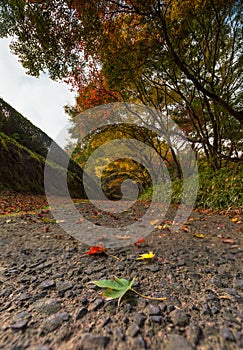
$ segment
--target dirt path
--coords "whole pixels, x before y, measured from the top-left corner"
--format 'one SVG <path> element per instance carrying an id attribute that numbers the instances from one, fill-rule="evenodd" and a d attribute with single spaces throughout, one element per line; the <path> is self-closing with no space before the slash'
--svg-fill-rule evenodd
<path id="1" fill-rule="evenodd" d="M 187 223 L 178 233 L 172 234 L 167 227 L 156 229 L 136 248 L 134 244 L 109 251 L 121 260 L 118 260 L 106 255 L 84 256 L 89 247 L 69 236 L 54 222 L 48 210 L 29 214 L 10 215 L 0 217 L 0 248 L 1 254 L 0 277 L 0 349 L 20 350 L 24 349 L 47 350 L 68 349 L 72 350 L 85 349 L 147 349 L 186 350 L 194 349 L 203 350 L 234 350 L 243 348 L 242 321 L 242 298 L 243 280 L 241 272 L 242 256 L 242 228 L 240 216 L 232 217 L 199 212 L 193 212 Z M 104 301 L 100 294 L 100 289 L 87 282 L 115 276 L 130 279 L 136 275 L 135 287 L 140 293 L 157 297 L 167 297 L 165 301 L 151 301 L 132 295 L 126 296 L 118 309 L 116 300 Z M 138 255 L 150 251 L 155 252 L 155 258 L 144 261 L 136 261 Z M 172 209 L 167 219 L 174 214 Z M 87 204 L 83 203 L 84 211 Z"/>

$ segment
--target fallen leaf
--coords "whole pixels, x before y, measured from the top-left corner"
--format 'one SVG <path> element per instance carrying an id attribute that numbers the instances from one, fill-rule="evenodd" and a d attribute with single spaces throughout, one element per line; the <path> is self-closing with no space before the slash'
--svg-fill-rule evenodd
<path id="1" fill-rule="evenodd" d="M 223 296 L 218 296 L 218 299 L 231 299 L 234 298 L 228 295 L 221 295 Z"/>
<path id="2" fill-rule="evenodd" d="M 108 249 L 105 249 L 101 244 L 98 246 L 91 246 L 89 250 L 90 251 L 85 252 L 85 254 L 90 255 L 99 254 L 106 251 Z"/>
<path id="3" fill-rule="evenodd" d="M 133 285 L 135 280 L 135 276 L 131 281 L 121 278 L 115 277 L 114 278 L 113 280 L 101 280 L 88 282 L 88 284 L 94 284 L 101 288 L 107 288 L 102 294 L 104 298 L 108 299 L 106 300 L 118 299 L 118 305 L 119 307 L 122 297 L 129 291 L 130 291 L 134 293 L 143 298 L 153 300 L 165 300 L 168 298 L 164 297 L 161 298 L 146 296 L 138 292 L 132 288 Z"/>
<path id="4" fill-rule="evenodd" d="M 156 225 L 155 224 L 159 223 L 159 220 L 158 219 L 150 221 L 151 226 L 152 225 Z"/>
<path id="5" fill-rule="evenodd" d="M 137 242 L 134 242 L 134 246 L 135 244 L 136 246 L 140 244 L 145 242 L 144 238 L 140 237 L 141 238 L 138 238 Z"/>
<path id="6" fill-rule="evenodd" d="M 192 235 L 194 236 L 194 237 L 202 239 L 205 238 L 205 235 L 201 233 L 196 233 Z"/>
<path id="7" fill-rule="evenodd" d="M 188 220 L 189 221 L 195 221 L 199 219 L 193 217 L 189 217 Z"/>
<path id="8" fill-rule="evenodd" d="M 130 236 L 124 236 L 116 235 L 116 237 L 115 235 L 116 239 L 121 240 L 125 240 L 133 238 Z"/>
<path id="9" fill-rule="evenodd" d="M 235 240 L 229 237 L 225 238 L 222 237 L 221 240 L 223 243 L 234 244 L 235 242 Z"/>
<path id="10" fill-rule="evenodd" d="M 141 254 L 140 257 L 139 257 L 135 260 L 141 260 L 154 258 L 155 254 L 151 251 L 149 253 Z"/>
<path id="11" fill-rule="evenodd" d="M 231 219 L 232 222 L 236 222 L 240 220 L 239 219 L 238 217 L 235 217 Z"/>
<path id="12" fill-rule="evenodd" d="M 170 225 L 166 224 L 162 225 L 158 225 L 156 228 L 160 230 L 168 230 L 169 232 L 170 228 Z"/>
<path id="13" fill-rule="evenodd" d="M 85 252 L 84 255 L 94 255 L 103 253 L 106 254 L 106 255 L 116 259 L 116 260 L 120 260 L 121 259 L 113 255 L 108 252 L 108 248 L 104 248 L 101 243 L 99 246 L 91 246 L 89 251 Z"/>
<path id="14" fill-rule="evenodd" d="M 105 279 L 103 280 L 88 282 L 96 285 L 99 287 L 104 288 L 108 288 L 102 294 L 107 300 L 116 299 L 118 298 L 118 307 L 122 298 L 128 291 L 132 289 L 132 286 L 135 280 L 135 277 L 130 281 L 121 278 L 115 277 L 114 276 L 114 280 L 107 280 Z"/>

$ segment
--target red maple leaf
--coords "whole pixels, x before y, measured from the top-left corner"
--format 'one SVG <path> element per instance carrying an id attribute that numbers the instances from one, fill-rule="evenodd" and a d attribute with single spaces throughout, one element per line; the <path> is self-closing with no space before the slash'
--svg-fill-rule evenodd
<path id="1" fill-rule="evenodd" d="M 101 244 L 98 246 L 91 246 L 89 252 L 88 250 L 85 254 L 91 255 L 95 254 L 98 254 L 106 251 L 108 249 L 105 249 Z"/>
<path id="2" fill-rule="evenodd" d="M 141 237 L 139 238 L 138 238 L 137 242 L 134 242 L 134 244 L 136 247 L 137 248 L 139 247 L 137 246 L 141 243 L 145 242 L 145 240 Z"/>

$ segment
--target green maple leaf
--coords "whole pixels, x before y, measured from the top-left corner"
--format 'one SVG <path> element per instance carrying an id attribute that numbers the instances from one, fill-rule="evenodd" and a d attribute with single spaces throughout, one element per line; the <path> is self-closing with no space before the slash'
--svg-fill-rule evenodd
<path id="1" fill-rule="evenodd" d="M 102 288 L 108 288 L 103 292 L 103 296 L 107 299 L 114 299 L 118 298 L 118 307 L 120 304 L 120 302 L 123 296 L 130 290 L 132 290 L 132 286 L 135 280 L 135 276 L 130 282 L 128 280 L 116 277 L 114 277 L 114 280 L 103 280 L 88 282 L 94 284 Z"/>
<path id="2" fill-rule="evenodd" d="M 141 294 L 132 288 L 133 285 L 135 280 L 135 276 L 131 281 L 121 278 L 115 277 L 114 278 L 113 280 L 105 280 L 107 279 L 101 280 L 88 282 L 96 285 L 101 288 L 107 288 L 102 294 L 105 298 L 109 300 L 114 299 L 118 299 L 118 305 L 119 307 L 122 297 L 129 291 L 131 291 L 135 293 L 141 297 L 152 300 L 166 300 L 166 298 L 159 298 L 147 296 Z"/>

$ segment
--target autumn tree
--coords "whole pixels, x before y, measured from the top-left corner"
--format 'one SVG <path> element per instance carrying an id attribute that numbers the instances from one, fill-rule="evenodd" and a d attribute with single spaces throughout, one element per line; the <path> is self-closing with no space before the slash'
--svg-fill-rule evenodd
<path id="1" fill-rule="evenodd" d="M 242 101 L 242 63 L 241 40 L 242 1 L 205 0 L 180 1 L 176 0 L 157 1 L 121 0 L 102 1 L 82 0 L 67 1 L 63 0 L 3 0 L 0 6 L 0 36 L 15 35 L 11 47 L 29 73 L 38 76 L 39 72 L 48 69 L 51 77 L 55 79 L 65 78 L 80 90 L 75 111 L 69 110 L 72 114 L 98 104 L 120 100 L 140 102 L 158 109 L 161 113 L 162 117 L 157 126 L 163 129 L 163 119 L 170 116 L 179 124 L 198 154 L 205 154 L 210 165 L 216 169 L 221 167 L 225 162 L 239 159 L 242 135 L 240 126 L 243 122 Z"/>

